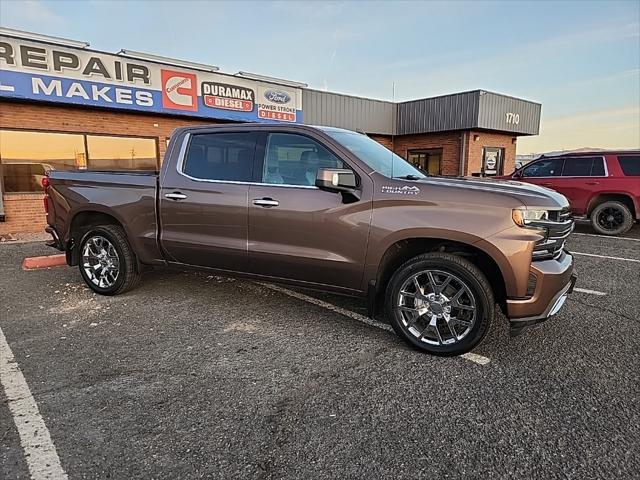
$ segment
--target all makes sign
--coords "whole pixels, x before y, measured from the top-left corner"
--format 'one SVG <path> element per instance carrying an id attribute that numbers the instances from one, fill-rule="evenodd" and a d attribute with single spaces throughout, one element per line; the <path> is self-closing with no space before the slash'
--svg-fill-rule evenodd
<path id="1" fill-rule="evenodd" d="M 242 121 L 274 122 L 302 122 L 302 93 L 300 89 L 240 78 L 228 75 L 186 69 L 105 53 L 0 36 L 0 97 L 5 97 L 130 110 Z"/>

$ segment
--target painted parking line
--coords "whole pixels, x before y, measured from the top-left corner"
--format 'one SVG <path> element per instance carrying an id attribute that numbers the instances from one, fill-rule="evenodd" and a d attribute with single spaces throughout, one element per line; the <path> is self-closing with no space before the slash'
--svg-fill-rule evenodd
<path id="1" fill-rule="evenodd" d="M 62 467 L 56 449 L 36 403 L 3 333 L 0 328 L 0 383 L 4 389 L 8 405 L 18 432 L 31 478 L 35 480 L 47 479 L 52 480 L 68 479 Z"/>
<path id="2" fill-rule="evenodd" d="M 284 294 L 297 299 L 322 307 L 366 324 L 395 334 L 392 327 L 389 325 L 374 321 L 368 317 L 321 300 L 280 286 L 266 283 L 257 283 L 260 285 L 267 288 Z M 460 357 L 478 364 L 483 365 L 490 363 L 490 359 L 481 355 L 475 354 L 470 352 L 460 356 Z"/>
<path id="3" fill-rule="evenodd" d="M 603 296 L 608 295 L 604 292 L 602 292 L 594 290 L 579 288 L 578 289 L 577 287 L 572 290 L 575 292 Z"/>
<path id="4" fill-rule="evenodd" d="M 636 238 L 622 237 L 612 236 L 593 234 L 574 232 L 570 235 L 573 236 L 575 235 L 580 236 L 586 236 L 602 238 L 609 239 L 622 240 L 626 240 L 640 242 L 640 238 Z"/>
<path id="5" fill-rule="evenodd" d="M 390 332 L 395 333 L 390 325 L 377 322 L 365 316 L 337 306 L 332 304 L 298 292 L 290 290 L 280 286 L 264 283 L 260 283 L 258 284 L 272 290 L 277 291 L 289 296 L 324 308 L 335 312 L 371 326 Z"/>
<path id="6" fill-rule="evenodd" d="M 593 257 L 599 258 L 616 260 L 623 261 L 638 263 L 640 263 L 640 260 L 636 259 L 632 259 L 620 257 L 610 256 L 601 255 L 579 252 L 571 251 L 571 255 L 575 255 Z"/>

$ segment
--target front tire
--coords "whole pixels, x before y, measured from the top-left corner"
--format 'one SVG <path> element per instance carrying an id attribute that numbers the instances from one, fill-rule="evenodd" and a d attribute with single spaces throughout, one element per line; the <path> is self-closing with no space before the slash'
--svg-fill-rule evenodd
<path id="1" fill-rule="evenodd" d="M 632 228 L 634 221 L 633 216 L 626 205 L 618 201 L 606 201 L 596 206 L 591 213 L 590 218 L 593 229 L 598 233 L 605 235 L 617 235 L 624 234 Z"/>
<path id="2" fill-rule="evenodd" d="M 94 291 L 102 295 L 117 295 L 133 288 L 139 281 L 140 275 L 136 267 L 136 260 L 135 255 L 127 239 L 124 231 L 120 226 L 112 225 L 90 227 L 83 237 L 80 243 L 79 267 L 81 275 L 87 285 Z"/>
<path id="3" fill-rule="evenodd" d="M 427 353 L 443 356 L 459 355 L 468 352 L 481 342 L 488 331 L 495 312 L 493 291 L 486 277 L 474 264 L 459 256 L 442 252 L 421 254 L 404 263 L 394 274 L 387 285 L 385 302 L 389 318 L 396 333 L 411 346 Z"/>

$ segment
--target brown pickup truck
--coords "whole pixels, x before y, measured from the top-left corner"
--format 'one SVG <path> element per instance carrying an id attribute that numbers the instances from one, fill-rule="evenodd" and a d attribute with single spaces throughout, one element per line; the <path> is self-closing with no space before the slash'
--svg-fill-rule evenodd
<path id="1" fill-rule="evenodd" d="M 273 124 L 239 124 L 180 128 L 174 132 L 159 175 L 141 172 L 53 171 L 44 182 L 51 245 L 66 252 L 68 265 L 77 265 L 85 282 L 96 292 L 110 296 L 134 287 L 145 266 L 197 267 L 228 274 L 365 297 L 371 317 L 383 306 L 394 329 L 408 344 L 433 354 L 448 355 L 469 351 L 483 339 L 493 318 L 496 304 L 504 311 L 515 331 L 556 314 L 574 285 L 572 257 L 563 246 L 573 227 L 567 198 L 549 189 L 517 182 L 428 176 L 365 135 L 334 128 Z"/>

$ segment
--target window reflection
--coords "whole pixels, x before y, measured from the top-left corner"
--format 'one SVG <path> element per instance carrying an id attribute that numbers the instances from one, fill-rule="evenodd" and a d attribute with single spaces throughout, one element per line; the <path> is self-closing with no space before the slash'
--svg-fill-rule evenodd
<path id="1" fill-rule="evenodd" d="M 4 130 L 0 130 L 0 161 L 2 165 L 3 191 L 7 193 L 42 191 L 41 180 L 47 170 L 62 170 L 74 168 L 85 159 L 84 139 L 82 135 Z"/>
<path id="2" fill-rule="evenodd" d="M 156 144 L 155 139 L 126 137 L 100 136 L 87 135 L 88 157 L 87 168 L 93 170 L 157 170 L 157 165 Z"/>
<path id="3" fill-rule="evenodd" d="M 152 138 L 142 138 L 56 133 L 10 130 L 0 130 L 0 173 L 2 178 L 1 191 L 5 193 L 42 192 L 41 181 L 47 170 L 89 169 L 98 170 L 157 170 L 156 140 Z M 85 136 L 89 154 L 85 150 Z"/>

